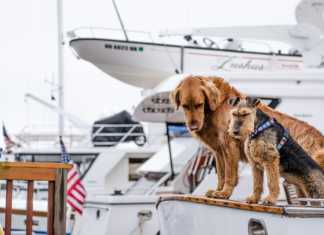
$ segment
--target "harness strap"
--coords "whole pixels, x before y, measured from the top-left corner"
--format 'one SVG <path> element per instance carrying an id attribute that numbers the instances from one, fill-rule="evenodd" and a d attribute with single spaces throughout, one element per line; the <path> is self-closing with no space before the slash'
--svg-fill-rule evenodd
<path id="1" fill-rule="evenodd" d="M 255 138 L 261 133 L 265 130 L 269 128 L 274 125 L 275 125 L 276 122 L 275 119 L 271 118 L 258 126 L 251 134 L 251 139 L 253 139 Z M 289 135 L 286 129 L 284 133 L 284 134 L 277 146 L 277 149 L 280 150 L 287 142 L 289 138 Z"/>
<path id="2" fill-rule="evenodd" d="M 285 130 L 284 134 L 282 138 L 278 144 L 277 147 L 278 151 L 279 150 L 287 143 L 289 136 L 288 137 L 288 132 Z"/>
<path id="3" fill-rule="evenodd" d="M 251 138 L 253 139 L 255 138 L 261 133 L 265 130 L 272 126 L 275 122 L 276 121 L 272 118 L 268 120 L 257 127 L 251 134 Z"/>

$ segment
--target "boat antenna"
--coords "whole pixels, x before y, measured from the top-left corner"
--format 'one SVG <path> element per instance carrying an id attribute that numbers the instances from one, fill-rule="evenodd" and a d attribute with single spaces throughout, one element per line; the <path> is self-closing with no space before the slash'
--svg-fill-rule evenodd
<path id="1" fill-rule="evenodd" d="M 58 55 L 57 57 L 58 87 L 58 107 L 60 110 L 64 110 L 64 61 L 64 56 L 63 52 L 64 46 L 63 25 L 63 5 L 62 0 L 57 0 L 57 51 Z M 59 121 L 58 122 L 59 136 L 63 136 L 64 134 L 64 117 L 62 113 L 59 113 L 58 116 Z"/>
<path id="2" fill-rule="evenodd" d="M 112 2 L 116 12 L 118 18 L 124 34 L 126 41 L 129 41 L 126 30 L 125 29 L 123 22 L 121 17 L 116 3 L 115 4 L 115 0 L 112 0 Z"/>

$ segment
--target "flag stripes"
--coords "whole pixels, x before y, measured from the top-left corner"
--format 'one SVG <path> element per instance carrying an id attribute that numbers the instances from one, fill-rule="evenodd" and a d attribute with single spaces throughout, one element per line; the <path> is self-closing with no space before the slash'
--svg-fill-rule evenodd
<path id="1" fill-rule="evenodd" d="M 61 161 L 64 163 L 69 163 L 73 164 L 72 168 L 69 170 L 67 178 L 67 202 L 72 208 L 73 209 L 80 214 L 82 214 L 83 210 L 83 206 L 85 202 L 86 195 L 86 191 L 81 181 L 80 175 L 78 171 L 77 165 L 71 161 L 70 157 L 66 150 L 62 137 L 60 137 L 61 155 Z"/>
<path id="2" fill-rule="evenodd" d="M 78 170 L 76 164 L 73 164 L 73 167 L 69 170 L 67 180 L 67 201 L 70 206 L 80 214 L 82 214 L 83 206 L 86 196 L 86 192 L 84 187 L 82 184 Z"/>

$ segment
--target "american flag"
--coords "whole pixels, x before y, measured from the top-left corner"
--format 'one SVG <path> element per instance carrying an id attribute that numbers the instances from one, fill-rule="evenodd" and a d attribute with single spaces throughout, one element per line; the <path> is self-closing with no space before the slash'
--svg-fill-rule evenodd
<path id="1" fill-rule="evenodd" d="M 61 136 L 60 135 L 59 139 L 61 150 L 61 162 L 65 163 L 69 163 L 71 159 L 70 158 L 69 154 L 67 153 L 65 145 Z"/>
<path id="2" fill-rule="evenodd" d="M 9 135 L 5 127 L 4 123 L 3 122 L 2 129 L 4 141 L 6 152 L 10 152 L 12 147 L 16 146 L 19 147 L 21 146 L 19 145 L 12 140 Z"/>
<path id="3" fill-rule="evenodd" d="M 72 162 L 69 155 L 66 150 L 64 143 L 61 137 L 60 138 L 61 154 L 62 162 L 65 163 L 70 163 L 74 166 L 69 170 L 67 178 L 67 203 L 77 212 L 82 215 L 83 207 L 85 201 L 86 195 L 86 191 L 81 181 L 81 178 L 76 164 Z"/>
<path id="4" fill-rule="evenodd" d="M 83 207 L 85 201 L 86 195 L 86 191 L 81 181 L 79 172 L 78 171 L 76 164 L 73 164 L 73 167 L 69 170 L 68 174 L 67 185 L 67 203 L 76 211 L 80 214 L 82 215 Z"/>

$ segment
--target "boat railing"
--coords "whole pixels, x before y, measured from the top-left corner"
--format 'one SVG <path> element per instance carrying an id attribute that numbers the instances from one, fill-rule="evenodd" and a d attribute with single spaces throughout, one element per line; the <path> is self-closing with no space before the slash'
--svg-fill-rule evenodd
<path id="1" fill-rule="evenodd" d="M 0 165 L 0 180 L 6 180 L 6 189 L 5 208 L 0 208 L 0 211 L 5 213 L 5 235 L 10 235 L 12 227 L 12 215 L 26 215 L 26 235 L 33 235 L 33 227 L 34 223 L 33 218 L 35 216 L 47 217 L 47 235 L 65 235 L 66 231 L 66 187 L 67 171 L 71 168 L 70 164 L 56 163 L 40 163 L 18 162 L 2 162 Z M 48 182 L 48 196 L 47 211 L 35 211 L 33 206 L 34 184 L 37 181 L 44 181 Z M 13 208 L 13 182 L 17 180 L 22 180 L 27 181 L 26 206 L 26 210 L 22 209 Z"/>
<path id="2" fill-rule="evenodd" d="M 294 199 L 302 205 L 305 206 L 311 206 L 320 207 L 324 208 L 324 199 L 310 198 L 296 198 L 298 199 Z"/>
<path id="3" fill-rule="evenodd" d="M 285 181 L 284 180 L 283 185 L 285 192 L 287 201 L 289 206 L 308 207 L 319 207 L 323 209 L 324 209 L 324 199 L 310 198 L 303 198 L 299 197 L 298 192 L 296 186 Z"/>
<path id="4" fill-rule="evenodd" d="M 117 144 L 132 140 L 140 145 L 142 144 L 136 141 L 146 141 L 146 139 L 142 140 L 140 139 L 141 137 L 145 138 L 145 135 L 143 131 L 141 131 L 143 127 L 142 126 L 141 124 L 94 124 L 93 127 L 93 132 L 91 136 L 92 143 L 96 146 L 108 146 L 117 145 Z M 110 129 L 114 131 L 107 131 L 107 129 Z"/>
<path id="5" fill-rule="evenodd" d="M 18 132 L 13 135 L 19 144 L 24 147 L 40 148 L 49 146 L 49 145 L 53 144 L 53 148 L 59 146 L 59 140 L 57 132 L 57 126 L 51 125 L 39 125 L 31 124 L 24 127 Z M 68 126 L 65 131 L 65 132 L 62 136 L 66 144 L 70 147 L 79 145 L 85 141 L 89 139 L 89 129 L 81 130 L 72 126 Z"/>
<path id="6" fill-rule="evenodd" d="M 125 40 L 125 38 L 122 29 L 118 28 L 96 27 L 78 27 L 67 32 L 67 36 L 71 39 L 84 38 L 90 38 L 88 37 L 95 38 L 105 38 L 114 39 Z M 127 34 L 129 38 L 130 39 L 134 41 L 138 40 L 142 41 L 143 40 L 151 42 L 154 42 L 153 36 L 152 36 L 151 32 L 144 31 L 138 30 L 126 30 Z"/>
<path id="7" fill-rule="evenodd" d="M 96 27 L 87 26 L 85 27 L 79 27 L 71 30 L 67 32 L 67 36 L 71 39 L 86 38 L 96 38 L 101 39 L 99 38 L 105 39 L 110 38 L 108 39 L 126 40 L 122 29 L 118 28 Z M 138 30 L 126 30 L 129 39 L 133 41 L 139 41 L 154 42 L 158 41 L 162 43 L 166 43 L 162 39 L 164 38 L 160 36 L 161 37 L 155 38 L 151 32 Z M 274 51 L 270 43 L 262 41 L 254 40 L 249 40 L 245 39 L 240 41 L 244 43 L 251 44 L 255 46 L 262 47 L 262 51 L 265 51 L 270 53 L 274 52 Z M 198 47 L 209 47 L 208 45 L 202 44 Z M 227 39 L 222 39 L 223 42 L 227 41 Z"/>

